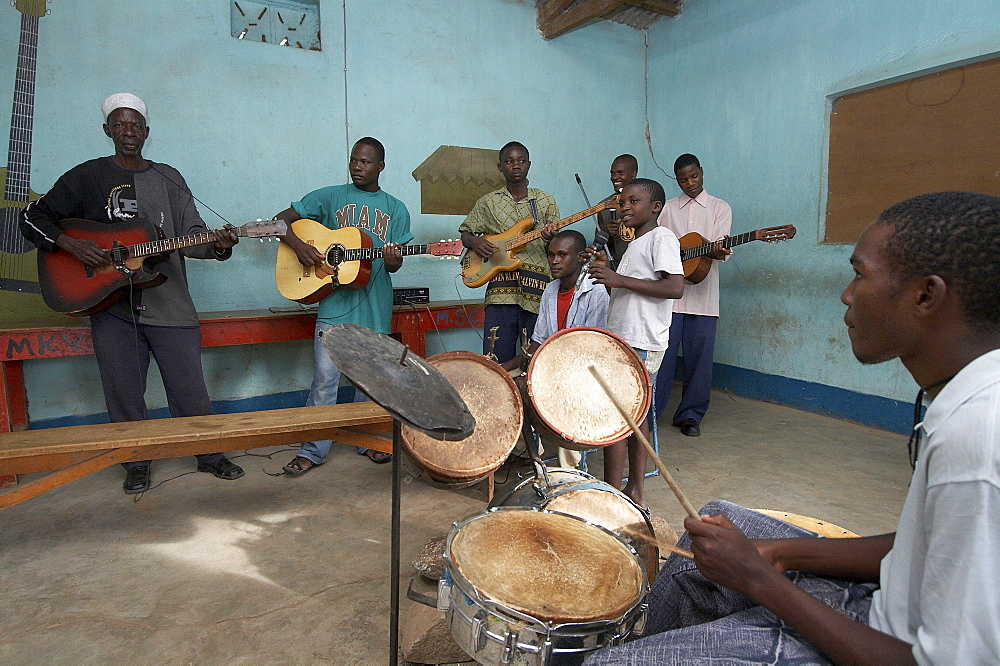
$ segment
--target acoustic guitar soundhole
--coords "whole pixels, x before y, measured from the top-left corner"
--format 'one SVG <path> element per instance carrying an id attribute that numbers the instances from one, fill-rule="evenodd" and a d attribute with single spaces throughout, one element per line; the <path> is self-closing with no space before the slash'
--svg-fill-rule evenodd
<path id="1" fill-rule="evenodd" d="M 346 253 L 346 249 L 343 245 L 338 244 L 331 246 L 327 253 L 326 258 L 327 263 L 334 268 L 345 261 Z"/>

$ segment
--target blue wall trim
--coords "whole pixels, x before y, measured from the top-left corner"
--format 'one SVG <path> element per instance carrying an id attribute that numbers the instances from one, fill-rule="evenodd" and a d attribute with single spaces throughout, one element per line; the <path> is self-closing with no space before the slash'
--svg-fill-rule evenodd
<path id="1" fill-rule="evenodd" d="M 713 369 L 713 387 L 745 397 L 775 403 L 830 417 L 839 418 L 901 434 L 908 435 L 912 427 L 913 404 L 887 398 L 861 393 L 817 383 L 768 374 L 735 366 L 716 363 Z"/>
<path id="2" fill-rule="evenodd" d="M 906 435 L 910 433 L 912 422 L 912 405 L 901 401 L 865 394 L 821 384 L 774 375 L 719 363 L 714 365 L 713 386 L 747 398 L 770 402 Z M 299 407 L 305 404 L 308 391 L 295 391 L 234 400 L 212 402 L 216 413 L 233 413 Z M 62 417 L 31 422 L 31 429 L 38 429 L 110 422 L 105 412 L 98 414 Z M 354 397 L 354 387 L 347 386 L 339 388 L 338 402 L 351 402 Z M 168 418 L 169 413 L 166 407 L 149 411 L 150 418 Z M 682 371 L 679 363 L 676 371 Z"/>

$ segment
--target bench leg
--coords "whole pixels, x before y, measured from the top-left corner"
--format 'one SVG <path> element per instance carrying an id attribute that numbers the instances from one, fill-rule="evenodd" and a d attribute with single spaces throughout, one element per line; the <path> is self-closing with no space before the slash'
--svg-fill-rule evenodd
<path id="1" fill-rule="evenodd" d="M 0 496 L 0 510 L 4 509 L 87 475 L 127 460 L 142 450 L 137 448 L 107 450 L 106 451 L 81 463 L 49 475 L 43 478 Z"/>
<path id="2" fill-rule="evenodd" d="M 27 403 L 25 393 L 24 380 L 20 361 L 0 362 L 0 432 L 13 432 L 23 430 L 27 427 Z M 17 485 L 17 475 L 0 475 L 0 488 L 12 487 Z"/>

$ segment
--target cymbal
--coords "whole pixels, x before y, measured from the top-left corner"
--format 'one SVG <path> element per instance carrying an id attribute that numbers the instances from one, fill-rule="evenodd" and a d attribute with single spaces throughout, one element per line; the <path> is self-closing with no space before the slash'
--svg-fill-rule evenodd
<path id="1" fill-rule="evenodd" d="M 336 366 L 359 390 L 405 425 L 440 440 L 460 440 L 469 436 L 475 428 L 475 420 L 462 398 L 439 370 L 419 356 L 411 352 L 401 343 L 390 337 L 356 324 L 340 324 L 327 329 L 323 335 L 323 345 Z"/>

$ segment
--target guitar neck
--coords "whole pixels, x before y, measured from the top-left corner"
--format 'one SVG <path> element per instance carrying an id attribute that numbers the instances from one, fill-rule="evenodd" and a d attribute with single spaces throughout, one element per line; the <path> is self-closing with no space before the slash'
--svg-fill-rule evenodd
<path id="1" fill-rule="evenodd" d="M 345 250 L 344 257 L 344 261 L 353 261 L 372 260 L 382 258 L 382 248 L 353 248 Z M 416 245 L 400 245 L 399 249 L 403 257 L 417 255 L 430 254 L 430 244 L 418 244 Z"/>
<path id="2" fill-rule="evenodd" d="M 181 237 L 160 239 L 130 246 L 129 251 L 130 256 L 139 257 L 151 256 L 181 249 L 215 242 L 215 236 L 211 233 L 205 232 Z M 229 229 L 239 237 L 247 237 L 246 227 L 238 227 Z"/>
<path id="3" fill-rule="evenodd" d="M 613 202 L 609 200 L 605 200 L 587 209 L 553 223 L 554 230 L 557 230 L 593 215 L 611 206 Z M 505 245 L 505 249 L 509 250 L 513 250 L 522 246 L 541 237 L 541 230 L 537 229 L 509 240 Z"/>
<path id="4" fill-rule="evenodd" d="M 39 17 L 24 13 L 21 20 L 20 44 L 15 82 L 15 91 L 11 119 L 7 174 L 4 197 L 7 201 L 25 203 L 29 202 L 29 181 L 31 169 L 31 151 L 33 124 L 33 112 L 35 93 Z"/>
<path id="5" fill-rule="evenodd" d="M 682 260 L 684 261 L 709 255 L 714 251 L 715 243 L 708 243 L 689 248 L 682 251 Z M 755 240 L 757 231 L 751 231 L 724 239 L 720 242 L 723 248 L 731 248 Z"/>

